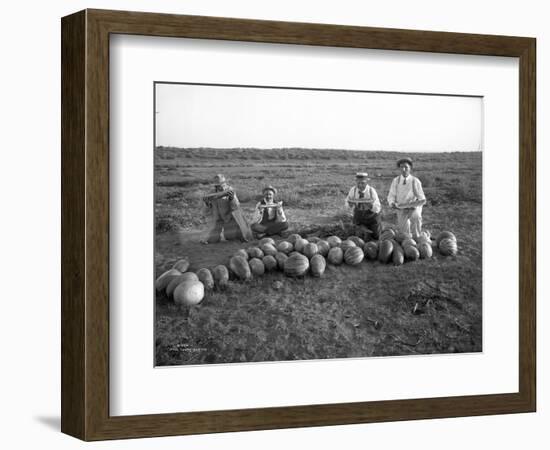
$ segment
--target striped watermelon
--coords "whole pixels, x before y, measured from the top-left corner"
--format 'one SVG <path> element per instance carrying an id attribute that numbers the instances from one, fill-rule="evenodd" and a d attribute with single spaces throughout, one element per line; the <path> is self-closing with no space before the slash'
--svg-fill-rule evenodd
<path id="1" fill-rule="evenodd" d="M 288 276 L 295 277 L 299 277 L 305 275 L 309 269 L 310 264 L 308 258 L 303 255 L 297 254 L 292 256 L 291 256 L 285 261 L 284 268 L 284 273 Z"/>
<path id="2" fill-rule="evenodd" d="M 364 257 L 364 255 L 363 251 L 360 247 L 354 246 L 356 247 L 351 247 L 346 250 L 344 254 L 344 259 L 346 263 L 346 264 L 354 266 L 358 265 L 363 261 Z"/>
<path id="3" fill-rule="evenodd" d="M 300 253 L 302 253 L 305 247 L 305 246 L 309 244 L 309 242 L 305 239 L 300 238 L 300 239 L 297 240 L 294 245 L 294 250 Z"/>
<path id="4" fill-rule="evenodd" d="M 380 241 L 383 241 L 396 238 L 395 237 L 395 232 L 391 229 L 385 229 L 387 230 L 383 231 L 379 238 Z"/>
<path id="5" fill-rule="evenodd" d="M 209 290 L 213 289 L 214 285 L 214 279 L 212 274 L 210 270 L 206 268 L 201 268 L 201 269 L 197 271 L 197 274 L 198 280 L 202 282 L 205 288 Z"/>
<path id="6" fill-rule="evenodd" d="M 331 236 L 326 239 L 326 240 L 329 244 L 331 248 L 336 247 L 338 247 L 342 242 L 342 240 L 337 236 Z"/>
<path id="7" fill-rule="evenodd" d="M 379 245 L 377 241 L 368 241 L 363 248 L 366 258 L 370 260 L 376 260 L 378 256 L 378 249 Z"/>
<path id="8" fill-rule="evenodd" d="M 414 246 L 406 246 L 408 247 L 404 247 L 405 256 L 407 260 L 415 261 L 419 259 L 420 255 L 418 249 Z"/>
<path id="9" fill-rule="evenodd" d="M 404 249 L 395 240 L 393 243 L 392 261 L 395 266 L 399 266 L 403 264 L 404 262 L 405 256 Z"/>
<path id="10" fill-rule="evenodd" d="M 344 240 L 340 245 L 340 249 L 341 247 L 344 252 L 348 249 L 352 247 L 356 247 L 356 243 L 351 240 L 347 239 L 348 240 Z"/>
<path id="11" fill-rule="evenodd" d="M 357 245 L 355 246 L 363 248 L 364 244 L 365 246 L 365 241 L 359 237 L 357 236 L 351 236 L 347 239 L 352 241 Z"/>
<path id="12" fill-rule="evenodd" d="M 298 234 L 291 234 L 288 238 L 287 240 L 292 244 L 295 245 L 296 241 L 299 239 L 301 239 L 301 236 Z"/>
<path id="13" fill-rule="evenodd" d="M 319 252 L 317 244 L 313 243 L 309 243 L 304 247 L 303 254 L 310 259 Z"/>
<path id="14" fill-rule="evenodd" d="M 452 239 L 456 242 L 457 241 L 456 237 L 453 232 L 447 231 L 443 231 L 437 236 L 436 241 L 436 245 L 438 248 L 440 243 L 442 239 L 448 238 Z"/>
<path id="15" fill-rule="evenodd" d="M 260 249 L 263 244 L 270 244 L 274 246 L 275 246 L 275 240 L 269 237 L 263 237 L 259 242 Z"/>
<path id="16" fill-rule="evenodd" d="M 223 265 L 218 265 L 213 269 L 212 273 L 215 283 L 215 284 L 219 289 L 223 289 L 227 286 L 229 278 L 229 273 L 227 267 Z"/>
<path id="17" fill-rule="evenodd" d="M 423 259 L 431 258 L 433 253 L 432 247 L 431 244 L 423 242 L 419 245 L 418 249 L 420 254 L 420 258 Z"/>
<path id="18" fill-rule="evenodd" d="M 383 263 L 388 263 L 392 255 L 393 251 L 393 242 L 390 240 L 383 240 L 379 245 L 378 256 L 378 260 Z"/>
<path id="19" fill-rule="evenodd" d="M 273 245 L 269 243 L 262 244 L 260 248 L 264 254 L 265 255 L 275 255 L 277 252 L 277 250 L 274 245 Z"/>
<path id="20" fill-rule="evenodd" d="M 406 238 L 401 244 L 403 248 L 409 247 L 410 246 L 417 247 L 417 243 L 414 239 L 410 238 Z"/>
<path id="21" fill-rule="evenodd" d="M 277 262 L 277 266 L 279 270 L 284 270 L 284 266 L 285 262 L 288 258 L 289 257 L 285 254 L 280 252 L 274 256 Z"/>
<path id="22" fill-rule="evenodd" d="M 311 270 L 311 274 L 315 277 L 320 277 L 324 274 L 326 267 L 326 263 L 325 259 L 322 255 L 318 254 L 317 254 L 312 257 L 310 262 Z"/>
<path id="23" fill-rule="evenodd" d="M 262 261 L 264 264 L 266 271 L 272 271 L 276 269 L 277 269 L 278 264 L 276 259 L 275 256 L 269 255 L 263 257 Z"/>
<path id="24" fill-rule="evenodd" d="M 232 272 L 240 279 L 245 281 L 251 279 L 252 275 L 248 261 L 242 257 L 238 256 L 233 256 L 230 260 L 229 266 Z"/>
<path id="25" fill-rule="evenodd" d="M 247 249 L 247 253 L 250 259 L 251 258 L 263 258 L 264 254 L 262 250 L 260 248 L 256 247 L 250 247 Z"/>
<path id="26" fill-rule="evenodd" d="M 294 250 L 294 245 L 291 243 L 287 241 L 282 241 L 278 243 L 276 248 L 277 248 L 278 251 L 287 254 Z"/>
<path id="27" fill-rule="evenodd" d="M 261 276 L 265 273 L 265 267 L 263 261 L 257 258 L 253 258 L 249 261 L 249 265 L 251 273 L 256 277 Z"/>
<path id="28" fill-rule="evenodd" d="M 338 265 L 342 264 L 343 260 L 344 254 L 343 250 L 339 247 L 334 247 L 329 250 L 327 257 L 329 263 L 334 265 Z"/>
<path id="29" fill-rule="evenodd" d="M 402 244 L 404 240 L 413 238 L 411 237 L 413 236 L 409 233 L 399 231 L 395 236 L 395 240 L 400 244 Z"/>
<path id="30" fill-rule="evenodd" d="M 440 241 L 439 245 L 439 249 L 440 253 L 446 256 L 452 256 L 456 255 L 458 250 L 457 245 L 456 239 L 448 238 L 444 238 Z"/>
<path id="31" fill-rule="evenodd" d="M 242 257 L 247 260 L 249 259 L 249 255 L 247 251 L 243 249 L 240 249 L 236 252 L 235 252 L 233 256 L 234 256 Z"/>
<path id="32" fill-rule="evenodd" d="M 315 245 L 317 245 L 319 254 L 320 254 L 325 257 L 327 256 L 330 249 L 330 246 L 327 241 L 323 240 L 321 240 Z"/>

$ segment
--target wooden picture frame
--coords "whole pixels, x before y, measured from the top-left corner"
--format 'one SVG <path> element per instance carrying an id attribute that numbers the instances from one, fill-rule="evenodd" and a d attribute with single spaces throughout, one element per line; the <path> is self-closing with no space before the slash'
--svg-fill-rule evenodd
<path id="1" fill-rule="evenodd" d="M 298 23 L 99 10 L 86 10 L 62 18 L 62 388 L 62 432 L 86 440 L 98 440 L 331 425 L 526 412 L 536 411 L 536 151 L 535 98 L 536 40 L 532 38 Z M 502 394 L 364 402 L 130 416 L 109 416 L 109 35 L 118 33 L 140 35 L 375 49 L 515 57 L 519 57 L 519 165 L 520 169 L 519 210 L 519 392 Z"/>

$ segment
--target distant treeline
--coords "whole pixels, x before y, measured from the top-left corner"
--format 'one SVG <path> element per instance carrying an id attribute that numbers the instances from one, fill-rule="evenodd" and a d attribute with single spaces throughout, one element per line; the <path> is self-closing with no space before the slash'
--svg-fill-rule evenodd
<path id="1" fill-rule="evenodd" d="M 160 157 L 170 159 L 176 156 L 179 158 L 225 160 L 310 160 L 353 159 L 372 158 L 394 160 L 400 157 L 406 156 L 427 161 L 440 159 L 443 152 L 405 152 L 374 150 L 315 149 L 307 148 L 277 148 L 269 149 L 247 148 L 230 148 L 226 149 L 214 148 L 183 148 L 158 146 L 157 151 Z M 481 157 L 481 151 L 470 151 L 466 152 L 445 152 L 445 157 L 450 161 L 455 160 L 476 159 Z"/>

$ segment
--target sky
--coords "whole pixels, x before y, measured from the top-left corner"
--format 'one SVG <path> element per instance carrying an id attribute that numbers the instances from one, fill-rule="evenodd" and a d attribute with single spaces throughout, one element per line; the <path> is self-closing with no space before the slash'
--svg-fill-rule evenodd
<path id="1" fill-rule="evenodd" d="M 157 83 L 155 89 L 156 145 L 187 148 L 200 147 L 227 148 L 286 148 L 290 147 L 429 152 L 456 151 L 478 151 L 483 149 L 483 99 L 479 97 L 424 95 L 291 89 L 277 89 L 262 87 L 211 86 Z"/>

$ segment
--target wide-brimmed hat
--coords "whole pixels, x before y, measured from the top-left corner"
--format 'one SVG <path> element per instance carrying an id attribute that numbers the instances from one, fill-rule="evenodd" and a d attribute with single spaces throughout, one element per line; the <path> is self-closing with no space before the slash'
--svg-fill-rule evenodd
<path id="1" fill-rule="evenodd" d="M 226 179 L 224 175 L 222 174 L 216 174 L 214 178 L 214 182 L 216 185 L 220 185 L 224 183 L 226 183 Z"/>
<path id="2" fill-rule="evenodd" d="M 357 172 L 355 177 L 357 178 L 355 179 L 368 179 L 368 173 L 366 172 Z"/>
<path id="3" fill-rule="evenodd" d="M 397 161 L 397 167 L 400 167 L 401 164 L 406 162 L 407 163 L 412 167 L 413 167 L 413 162 L 411 158 L 407 157 L 403 158 L 402 158 Z"/>
<path id="4" fill-rule="evenodd" d="M 265 187 L 264 187 L 262 191 L 263 195 L 266 191 L 272 191 L 275 196 L 277 193 L 277 189 L 270 185 Z"/>

